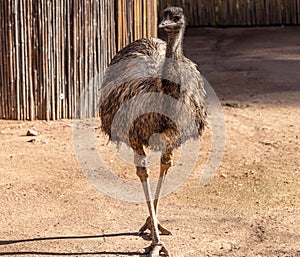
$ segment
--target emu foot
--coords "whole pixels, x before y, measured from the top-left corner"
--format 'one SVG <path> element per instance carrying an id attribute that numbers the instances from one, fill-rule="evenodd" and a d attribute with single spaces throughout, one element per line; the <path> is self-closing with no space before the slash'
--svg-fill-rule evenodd
<path id="1" fill-rule="evenodd" d="M 138 233 L 140 235 L 142 235 L 147 229 L 151 231 L 152 233 L 152 226 L 150 217 L 148 217 L 145 223 L 140 229 Z M 172 234 L 169 230 L 165 228 L 161 225 L 159 224 L 161 223 L 158 223 L 158 227 L 159 231 L 162 235 L 172 235 Z"/>
<path id="2" fill-rule="evenodd" d="M 168 251 L 162 242 L 161 243 L 155 244 L 148 247 L 144 249 L 139 250 L 138 253 L 143 255 L 145 254 L 149 256 L 150 257 L 158 257 L 160 256 L 171 257 Z"/>

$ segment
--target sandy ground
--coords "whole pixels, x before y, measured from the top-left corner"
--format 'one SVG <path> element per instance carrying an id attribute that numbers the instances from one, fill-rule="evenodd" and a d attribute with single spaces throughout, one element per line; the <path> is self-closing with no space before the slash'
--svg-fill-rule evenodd
<path id="1" fill-rule="evenodd" d="M 174 257 L 210 256 L 271 256 L 290 257 L 300 256 L 300 107 L 300 27 L 287 28 L 223 29 L 188 29 L 185 41 L 185 54 L 199 64 L 201 71 L 213 87 L 222 103 L 226 122 L 226 147 L 222 163 L 215 177 L 204 187 L 199 187 L 199 179 L 210 148 L 210 128 L 204 134 L 199 161 L 188 180 L 176 191 L 162 199 L 159 212 L 160 221 L 173 232 L 173 236 L 163 236 L 163 240 Z M 84 175 L 75 158 L 72 136 L 72 120 L 53 122 L 21 122 L 0 120 L 0 256 L 139 256 L 135 251 L 150 244 L 148 237 L 137 237 L 136 232 L 148 215 L 146 205 L 142 203 L 132 203 L 112 198 L 95 189 Z M 105 146 L 106 139 L 97 134 L 97 146 L 103 157 L 118 176 L 124 179 L 136 180 L 133 166 L 120 164 L 115 161 L 115 150 L 111 145 Z M 24 136 L 31 127 L 39 132 L 35 142 L 27 142 L 34 138 Z"/>

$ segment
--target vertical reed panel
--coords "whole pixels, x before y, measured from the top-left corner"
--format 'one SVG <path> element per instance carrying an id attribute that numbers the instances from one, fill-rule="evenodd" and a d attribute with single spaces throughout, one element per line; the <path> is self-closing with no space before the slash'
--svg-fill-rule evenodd
<path id="1" fill-rule="evenodd" d="M 4 69 L 4 65 L 0 65 L 0 117 L 5 117 L 4 108 L 4 102 L 5 104 L 4 97 L 4 92 L 5 86 L 4 82 L 5 76 Z M 4 27 L 3 22 L 4 24 L 4 19 L 1 19 L 0 22 L 0 38 L 2 43 L 0 45 L 0 63 L 4 63 L 3 57 L 5 52 L 3 48 L 4 36 L 3 38 L 4 32 Z M 0 17 L 4 17 L 4 7 L 0 8 Z"/>
<path id="2" fill-rule="evenodd" d="M 26 77 L 26 71 L 25 52 L 25 33 L 26 29 L 24 21 L 24 5 L 23 0 L 21 0 L 20 3 L 20 24 L 21 30 L 20 37 L 21 35 L 20 42 L 21 62 L 21 74 L 22 92 L 22 96 L 21 94 L 22 100 L 22 110 L 21 119 L 27 119 L 27 95 L 26 88 L 27 90 Z"/>
<path id="3" fill-rule="evenodd" d="M 18 5 L 18 1 L 14 1 L 14 22 L 15 28 L 14 26 L 15 32 L 15 40 L 14 44 L 15 52 L 15 83 L 16 89 L 15 93 L 16 101 L 16 113 L 14 118 L 17 119 L 19 118 L 21 113 L 20 108 L 20 72 L 19 47 L 20 44 L 19 39 L 19 15 L 18 17 L 19 12 Z M 2 55 L 1 53 L 0 51 L 0 55 Z M 0 79 L 1 81 L 1 77 Z"/>
<path id="4" fill-rule="evenodd" d="M 300 0 L 297 0 L 297 24 L 300 24 Z"/>
<path id="5" fill-rule="evenodd" d="M 8 100 L 7 102 L 8 106 L 8 110 L 9 112 L 8 117 L 9 119 L 13 119 L 14 114 L 13 109 L 14 111 L 14 100 L 15 96 L 14 91 L 14 63 L 15 55 L 14 57 L 13 38 L 13 31 L 12 33 L 13 26 L 13 22 L 12 15 L 13 17 L 12 9 L 13 11 L 12 5 L 12 1 L 8 1 L 8 15 L 10 22 L 9 20 L 8 40 L 8 49 L 9 53 L 8 58 L 8 62 L 9 66 L 8 67 L 9 85 L 9 89 L 7 90 Z"/>
<path id="6" fill-rule="evenodd" d="M 135 40 L 139 39 L 143 37 L 157 37 L 157 10 L 158 4 L 157 0 L 120 0 L 116 2 L 116 8 L 117 18 L 116 22 L 117 30 L 117 50 L 121 49 L 129 43 Z"/>
<path id="7" fill-rule="evenodd" d="M 134 40 L 144 37 L 157 37 L 157 5 L 160 11 L 169 4 L 183 7 L 190 26 L 238 26 L 243 25 L 250 26 L 265 25 L 300 24 L 300 0 L 86 0 L 61 1 L 57 0 L 1 0 L 0 20 L 0 118 L 13 119 L 51 119 L 72 118 L 76 117 L 79 98 L 81 96 L 82 114 L 93 117 L 97 112 L 96 102 L 99 85 L 93 78 L 98 75 L 98 80 L 102 80 L 104 72 L 115 52 Z"/>
<path id="8" fill-rule="evenodd" d="M 218 25 L 223 26 L 259 26 L 288 24 L 300 24 L 300 5 L 299 0 L 184 0 L 159 0 L 159 11 L 170 5 L 177 5 L 183 7 L 189 26 L 214 26 Z"/>
<path id="9" fill-rule="evenodd" d="M 157 32 L 157 0 L 122 0 L 118 1 L 108 0 L 74 0 L 70 1 L 48 0 L 7 0 L 1 2 L 0 19 L 0 118 L 29 120 L 38 119 L 49 119 L 75 118 L 78 110 L 78 102 L 82 108 L 81 113 L 85 116 L 94 116 L 97 112 L 97 96 L 100 83 L 93 79 L 98 75 L 98 81 L 103 78 L 103 74 L 108 64 L 118 49 L 138 38 L 156 36 Z"/>

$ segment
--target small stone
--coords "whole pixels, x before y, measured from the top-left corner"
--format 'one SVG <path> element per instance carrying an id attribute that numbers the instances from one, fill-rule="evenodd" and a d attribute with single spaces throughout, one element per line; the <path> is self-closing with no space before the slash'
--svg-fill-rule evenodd
<path id="1" fill-rule="evenodd" d="M 227 107 L 234 108 L 238 108 L 241 106 L 237 103 L 226 103 L 225 106 Z"/>
<path id="2" fill-rule="evenodd" d="M 231 251 L 232 249 L 232 245 L 229 243 L 223 243 L 220 248 L 220 249 L 224 250 L 228 250 Z"/>
<path id="3" fill-rule="evenodd" d="M 28 130 L 26 136 L 38 136 L 38 132 L 34 130 Z"/>
<path id="4" fill-rule="evenodd" d="M 225 179 L 229 176 L 227 174 L 221 174 L 220 177 Z"/>

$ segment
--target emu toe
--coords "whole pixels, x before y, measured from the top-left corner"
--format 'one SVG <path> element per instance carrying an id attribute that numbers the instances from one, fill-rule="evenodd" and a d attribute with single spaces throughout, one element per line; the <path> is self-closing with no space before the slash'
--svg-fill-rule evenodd
<path id="1" fill-rule="evenodd" d="M 168 251 L 162 242 L 154 245 L 152 245 L 144 249 L 138 251 L 139 254 L 145 254 L 150 257 L 157 257 L 162 256 L 167 257 L 171 257 Z"/>
<path id="2" fill-rule="evenodd" d="M 152 226 L 150 217 L 148 217 L 145 223 L 140 229 L 138 233 L 140 235 L 142 235 L 147 229 L 151 231 L 152 233 Z M 165 228 L 159 223 L 158 222 L 158 226 L 159 232 L 163 235 L 172 235 L 172 234 L 169 230 Z"/>

